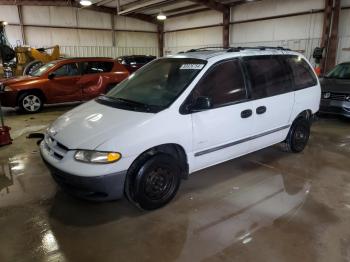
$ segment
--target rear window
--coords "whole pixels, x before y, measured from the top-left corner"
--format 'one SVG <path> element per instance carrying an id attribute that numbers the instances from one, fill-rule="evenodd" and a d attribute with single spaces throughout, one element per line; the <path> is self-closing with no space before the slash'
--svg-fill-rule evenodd
<path id="1" fill-rule="evenodd" d="M 252 93 L 252 97 L 256 99 L 273 96 L 285 93 L 292 91 L 292 85 L 289 73 L 283 62 L 280 58 L 280 56 L 274 55 L 267 56 L 261 56 L 245 57 L 244 59 L 248 73 L 250 77 Z"/>
<path id="2" fill-rule="evenodd" d="M 285 56 L 284 58 L 289 66 L 291 71 L 292 76 L 294 81 L 294 86 L 295 90 L 298 90 L 306 88 L 317 85 L 317 80 L 315 74 L 314 74 L 312 69 L 309 65 L 302 57 L 298 56 Z"/>
<path id="3" fill-rule="evenodd" d="M 114 63 L 113 62 L 97 61 L 92 61 L 90 62 L 84 62 L 83 65 L 83 73 L 86 74 L 90 74 L 101 73 L 110 72 L 112 69 L 114 65 Z"/>

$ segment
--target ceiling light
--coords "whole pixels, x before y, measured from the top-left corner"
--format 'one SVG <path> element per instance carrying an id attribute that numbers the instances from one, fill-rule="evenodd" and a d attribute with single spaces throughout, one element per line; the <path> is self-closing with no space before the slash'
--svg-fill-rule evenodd
<path id="1" fill-rule="evenodd" d="M 80 5 L 84 6 L 88 6 L 92 5 L 92 2 L 88 0 L 80 0 Z"/>
<path id="2" fill-rule="evenodd" d="M 0 24 L 4 25 L 8 25 L 8 22 L 4 21 L 0 21 Z"/>
<path id="3" fill-rule="evenodd" d="M 157 19 L 160 20 L 166 20 L 167 18 L 165 14 L 161 12 L 157 15 Z"/>

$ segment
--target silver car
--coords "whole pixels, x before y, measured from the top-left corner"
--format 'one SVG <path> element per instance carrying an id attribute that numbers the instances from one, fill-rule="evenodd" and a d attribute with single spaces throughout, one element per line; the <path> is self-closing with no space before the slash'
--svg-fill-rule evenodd
<path id="1" fill-rule="evenodd" d="M 330 114 L 341 115 L 346 117 L 350 117 L 350 62 L 348 62 L 339 64 L 332 70 L 321 79 L 320 81 L 322 89 L 322 93 L 320 109 L 320 113 L 325 113 Z"/>

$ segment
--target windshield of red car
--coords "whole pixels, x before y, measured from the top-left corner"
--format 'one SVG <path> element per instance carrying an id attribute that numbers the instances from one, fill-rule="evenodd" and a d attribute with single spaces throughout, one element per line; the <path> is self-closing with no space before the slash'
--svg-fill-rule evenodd
<path id="1" fill-rule="evenodd" d="M 29 75 L 33 76 L 40 76 L 46 72 L 51 68 L 56 65 L 57 61 L 53 61 L 43 65 L 35 71 Z"/>

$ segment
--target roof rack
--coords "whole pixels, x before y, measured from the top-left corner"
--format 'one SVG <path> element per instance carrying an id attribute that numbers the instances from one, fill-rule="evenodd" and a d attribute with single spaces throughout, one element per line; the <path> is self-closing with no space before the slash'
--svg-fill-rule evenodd
<path id="1" fill-rule="evenodd" d="M 203 48 L 199 48 L 191 49 L 184 52 L 187 53 L 192 52 L 207 51 L 213 51 L 213 49 L 216 50 L 223 50 L 223 51 L 228 49 L 229 48 L 219 47 L 201 47 Z"/>
<path id="2" fill-rule="evenodd" d="M 227 52 L 239 52 L 245 50 L 278 50 L 291 51 L 290 49 L 282 47 L 278 47 L 262 46 L 258 46 L 256 47 L 232 47 L 228 49 L 227 48 Z"/>

